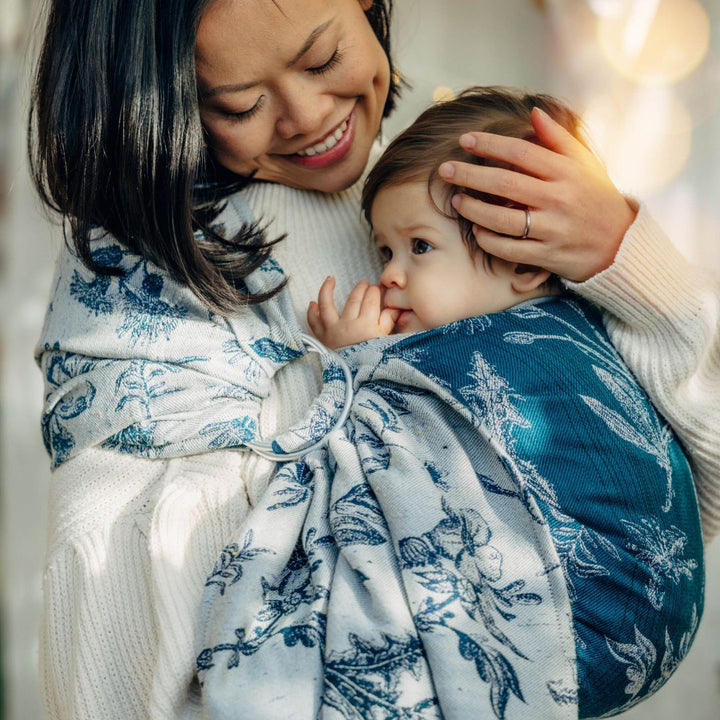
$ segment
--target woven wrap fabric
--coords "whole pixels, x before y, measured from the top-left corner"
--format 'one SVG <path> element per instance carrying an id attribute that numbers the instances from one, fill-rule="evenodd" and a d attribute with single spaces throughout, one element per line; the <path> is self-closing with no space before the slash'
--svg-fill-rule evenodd
<path id="1" fill-rule="evenodd" d="M 258 439 L 258 419 L 262 401 L 268 394 L 274 372 L 307 351 L 288 296 L 284 291 L 263 304 L 241 309 L 233 316 L 223 317 L 208 311 L 187 287 L 177 282 L 148 261 L 130 252 L 111 237 L 100 233 L 92 245 L 92 257 L 98 265 L 121 269 L 117 275 L 104 275 L 88 270 L 68 248 L 63 248 L 56 272 L 56 281 L 36 356 L 44 376 L 46 393 L 42 419 L 43 438 L 54 468 L 88 447 L 98 446 L 150 458 L 168 458 L 226 448 L 241 448 Z M 285 274 L 271 258 L 245 279 L 246 289 L 257 294 L 279 286 Z M 326 364 L 323 403 L 330 409 L 341 402 L 344 383 L 335 366 Z M 221 215 L 224 224 L 236 228 L 251 217 L 248 209 L 237 200 Z M 333 424 L 330 410 L 323 417 L 327 426 Z M 54 305 L 64 310 L 55 315 Z"/>
<path id="2" fill-rule="evenodd" d="M 577 300 L 547 299 L 409 337 L 370 342 L 345 351 L 355 370 L 355 398 L 346 427 L 331 434 L 326 449 L 280 466 L 267 491 L 223 553 L 207 582 L 197 669 L 210 717 L 259 719 L 439 718 L 465 720 L 470 717 L 553 719 L 608 716 L 624 711 L 662 686 L 690 647 L 702 612 L 704 577 L 698 511 L 688 464 L 669 427 L 659 417 L 607 339 L 597 312 Z"/>
<path id="3" fill-rule="evenodd" d="M 331 435 L 327 449 L 282 467 L 261 502 L 227 548 L 208 581 L 198 665 L 207 703 L 218 717 L 291 717 L 553 717 L 596 716 L 624 709 L 661 686 L 689 648 L 702 610 L 702 555 L 694 494 L 686 462 L 675 440 L 608 343 L 596 314 L 577 302 L 553 299 L 411 337 L 368 343 L 345 353 L 355 369 L 356 398 L 346 428 Z M 92 273 L 65 249 L 38 353 L 47 384 L 42 428 L 54 467 L 93 445 L 156 459 L 237 447 L 257 439 L 257 417 L 275 372 L 305 351 L 286 292 L 226 319 L 209 313 L 185 287 L 104 235 L 92 244 L 95 262 L 122 269 L 113 277 Z M 277 442 L 287 448 L 326 433 L 343 395 L 341 374 L 330 366 L 323 395 L 305 419 Z M 253 293 L 275 287 L 285 276 L 272 259 L 245 280 Z M 224 222 L 242 223 L 242 206 L 235 205 Z"/>

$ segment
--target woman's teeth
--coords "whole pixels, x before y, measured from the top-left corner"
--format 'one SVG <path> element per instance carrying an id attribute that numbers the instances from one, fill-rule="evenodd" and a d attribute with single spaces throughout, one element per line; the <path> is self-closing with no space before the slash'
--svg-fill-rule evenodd
<path id="1" fill-rule="evenodd" d="M 304 156 L 313 156 L 333 148 L 343 135 L 348 126 L 348 122 L 346 119 L 336 130 L 336 131 L 327 137 L 322 142 L 298 152 L 297 155 Z"/>

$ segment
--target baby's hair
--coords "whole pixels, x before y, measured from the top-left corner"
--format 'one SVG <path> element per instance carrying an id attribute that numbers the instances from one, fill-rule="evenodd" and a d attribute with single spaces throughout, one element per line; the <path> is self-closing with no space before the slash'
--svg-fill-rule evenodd
<path id="1" fill-rule="evenodd" d="M 456 213 L 449 202 L 454 193 L 463 192 L 488 202 L 504 204 L 502 199 L 446 183 L 439 178 L 438 169 L 443 162 L 451 160 L 499 167 L 500 163 L 468 153 L 457 143 L 461 134 L 473 130 L 532 140 L 536 137 L 529 115 L 533 108 L 538 106 L 588 148 L 588 141 L 584 136 L 579 116 L 558 100 L 548 95 L 527 93 L 513 88 L 491 86 L 469 88 L 453 99 L 436 104 L 427 109 L 404 131 L 391 142 L 367 177 L 362 194 L 362 211 L 371 225 L 371 209 L 377 193 L 384 187 L 426 180 L 431 199 L 439 211 L 458 221 L 463 239 L 472 257 L 480 251 L 472 231 L 472 223 Z"/>

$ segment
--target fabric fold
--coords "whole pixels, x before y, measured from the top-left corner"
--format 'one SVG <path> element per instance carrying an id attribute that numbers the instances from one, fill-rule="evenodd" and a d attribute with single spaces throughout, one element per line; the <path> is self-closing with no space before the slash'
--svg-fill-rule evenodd
<path id="1" fill-rule="evenodd" d="M 666 423 L 659 417 L 607 339 L 598 312 L 581 302 L 557 298 L 528 303 L 504 313 L 467 320 L 434 331 L 355 346 L 342 353 L 355 371 L 355 397 L 346 426 L 330 435 L 327 448 L 280 467 L 268 489 L 224 551 L 207 581 L 197 668 L 207 708 L 212 718 L 273 718 L 279 715 L 297 720 L 399 717 L 461 719 L 478 716 L 502 719 L 595 717 L 625 709 L 662 686 L 691 643 L 702 609 L 702 543 L 696 502 L 687 461 Z"/>
<path id="2" fill-rule="evenodd" d="M 54 468 L 88 447 L 98 446 L 150 458 L 183 456 L 222 448 L 243 447 L 245 442 L 257 438 L 261 402 L 268 394 L 275 371 L 307 352 L 287 294 L 284 290 L 262 305 L 240 308 L 234 316 L 222 317 L 207 310 L 187 287 L 180 284 L 149 262 L 132 253 L 108 235 L 99 235 L 92 243 L 92 257 L 100 265 L 120 269 L 116 276 L 90 272 L 67 247 L 59 259 L 56 285 L 36 356 L 47 383 L 42 423 L 43 435 Z M 267 291 L 280 285 L 285 275 L 271 258 L 244 281 L 251 292 Z M 220 218 L 226 226 L 235 227 L 243 220 L 242 209 L 234 202 Z M 60 316 L 52 311 L 55 304 L 66 309 Z"/>

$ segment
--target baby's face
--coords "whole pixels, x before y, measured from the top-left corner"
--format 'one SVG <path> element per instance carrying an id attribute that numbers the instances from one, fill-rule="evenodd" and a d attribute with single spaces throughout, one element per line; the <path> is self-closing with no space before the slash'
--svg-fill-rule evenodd
<path id="1" fill-rule="evenodd" d="M 458 223 L 437 210 L 429 197 L 427 184 L 421 181 L 385 187 L 377 193 L 370 214 L 377 245 L 385 264 L 380 282 L 384 289 L 384 306 L 402 310 L 394 330 L 399 333 L 427 330 L 462 319 L 506 309 L 516 302 L 507 273 L 498 273 L 485 269 L 480 253 L 473 259 L 463 241 Z"/>

